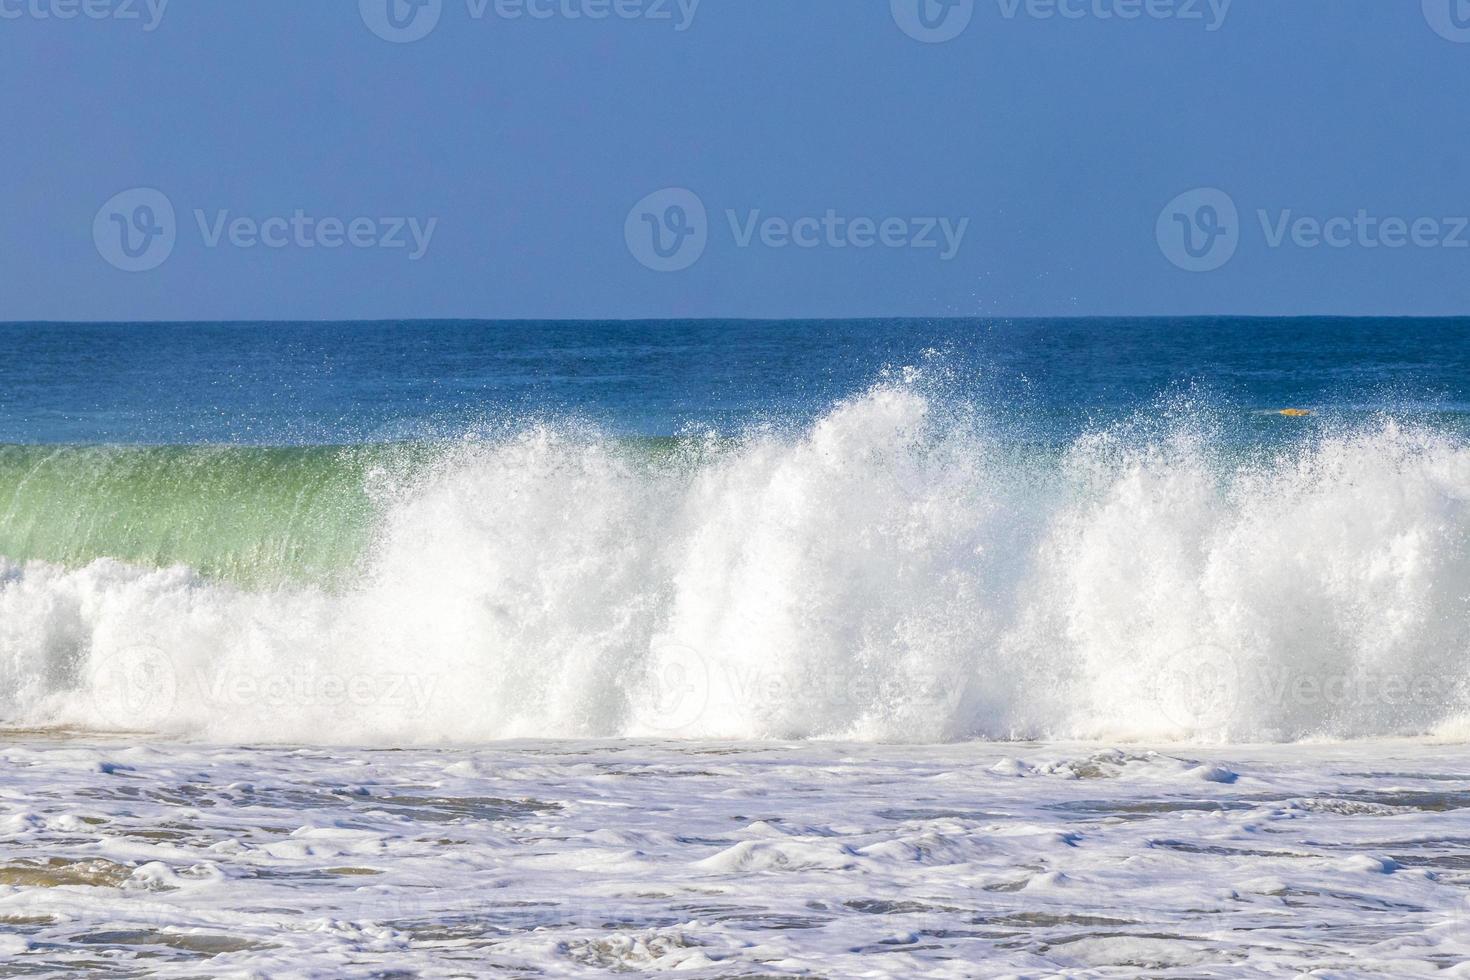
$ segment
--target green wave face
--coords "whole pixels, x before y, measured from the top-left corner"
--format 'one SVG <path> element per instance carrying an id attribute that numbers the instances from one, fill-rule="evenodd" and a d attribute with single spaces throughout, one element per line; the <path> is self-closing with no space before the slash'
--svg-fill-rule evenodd
<path id="1" fill-rule="evenodd" d="M 277 448 L 219 447 L 106 447 L 0 446 L 0 555 L 16 561 L 41 560 L 76 567 L 104 557 L 157 568 L 184 564 L 206 575 L 253 587 L 299 581 L 334 584 L 353 571 L 370 538 L 377 510 L 369 488 L 413 468 L 430 454 L 423 448 L 400 446 Z"/>

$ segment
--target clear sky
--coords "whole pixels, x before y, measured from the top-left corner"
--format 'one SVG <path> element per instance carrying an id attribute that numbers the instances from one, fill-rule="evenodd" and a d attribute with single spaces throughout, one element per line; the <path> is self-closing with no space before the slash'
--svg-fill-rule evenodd
<path id="1" fill-rule="evenodd" d="M 0 6 L 0 320 L 1152 314 L 1470 313 L 1470 110 L 1470 1 L 1440 0 L 921 0 L 798 0 L 180 0 L 11 0 Z"/>

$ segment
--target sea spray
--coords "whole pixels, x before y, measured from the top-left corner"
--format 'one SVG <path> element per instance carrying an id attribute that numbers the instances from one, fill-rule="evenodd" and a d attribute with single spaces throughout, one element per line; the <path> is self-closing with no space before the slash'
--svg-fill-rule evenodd
<path id="1" fill-rule="evenodd" d="M 1466 659 L 1470 636 L 1470 446 L 1457 434 L 1380 419 L 1351 428 L 1311 427 L 1292 443 L 1243 453 L 1227 439 L 1218 415 L 1184 404 L 1142 423 L 1099 428 L 1061 448 L 1037 447 L 998 433 L 978 408 L 910 377 L 884 381 L 800 428 L 757 428 L 736 439 L 688 438 L 655 452 L 585 427 L 541 423 L 409 453 L 358 448 L 377 462 L 342 468 L 304 514 L 258 533 L 333 535 L 333 520 L 364 529 L 331 576 L 248 545 L 251 529 L 223 536 L 231 561 L 207 553 L 228 502 L 198 515 L 198 565 L 167 561 L 171 520 L 148 522 L 146 499 L 132 503 L 159 547 L 112 556 L 92 517 L 78 523 L 74 548 L 55 508 L 45 522 L 56 555 L 0 558 L 0 714 L 7 723 L 166 732 L 211 739 L 414 744 L 520 737 L 829 738 L 921 742 L 987 737 L 1279 740 L 1407 735 L 1452 728 L 1470 714 Z M 16 515 L 36 512 L 20 481 L 0 517 L 0 540 L 21 541 Z M 230 456 L 215 454 L 170 472 L 205 485 Z M 242 507 L 274 491 L 238 486 Z M 250 477 L 271 482 L 292 469 L 263 467 Z M 251 554 L 264 555 L 272 574 L 250 574 Z M 79 478 L 66 493 L 103 493 Z"/>

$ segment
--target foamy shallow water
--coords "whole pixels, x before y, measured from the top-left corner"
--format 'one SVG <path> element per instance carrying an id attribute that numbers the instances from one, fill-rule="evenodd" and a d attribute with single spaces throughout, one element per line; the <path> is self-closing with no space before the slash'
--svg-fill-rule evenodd
<path id="1" fill-rule="evenodd" d="M 504 743 L 484 748 L 392 750 L 228 747 L 18 733 L 0 743 L 0 973 L 66 976 L 579 976 L 676 971 L 688 976 L 1284 976 L 1318 968 L 1333 976 L 1470 974 L 1470 758 L 1462 746 L 1405 742 L 1257 747 L 1170 747 L 1162 751 L 1091 745 L 969 744 L 940 747 L 616 741 Z"/>

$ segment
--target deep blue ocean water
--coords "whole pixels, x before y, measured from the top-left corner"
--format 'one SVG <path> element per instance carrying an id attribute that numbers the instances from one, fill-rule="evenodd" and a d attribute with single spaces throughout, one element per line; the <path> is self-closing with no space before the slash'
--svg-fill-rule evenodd
<path id="1" fill-rule="evenodd" d="M 301 444 L 362 442 L 449 435 L 505 419 L 577 417 L 619 435 L 670 436 L 693 426 L 731 432 L 761 421 L 799 424 L 878 381 L 885 371 L 917 366 L 944 377 L 951 394 L 1030 424 L 1031 434 L 1071 435 L 1087 424 L 1143 411 L 1183 392 L 1243 421 L 1289 406 L 1311 409 L 1319 418 L 1379 412 L 1454 420 L 1470 409 L 1470 319 L 1124 319 L 984 320 L 253 323 L 203 324 L 0 324 L 0 443 Z M 1269 433 L 1275 420 L 1244 425 L 1241 431 Z"/>

